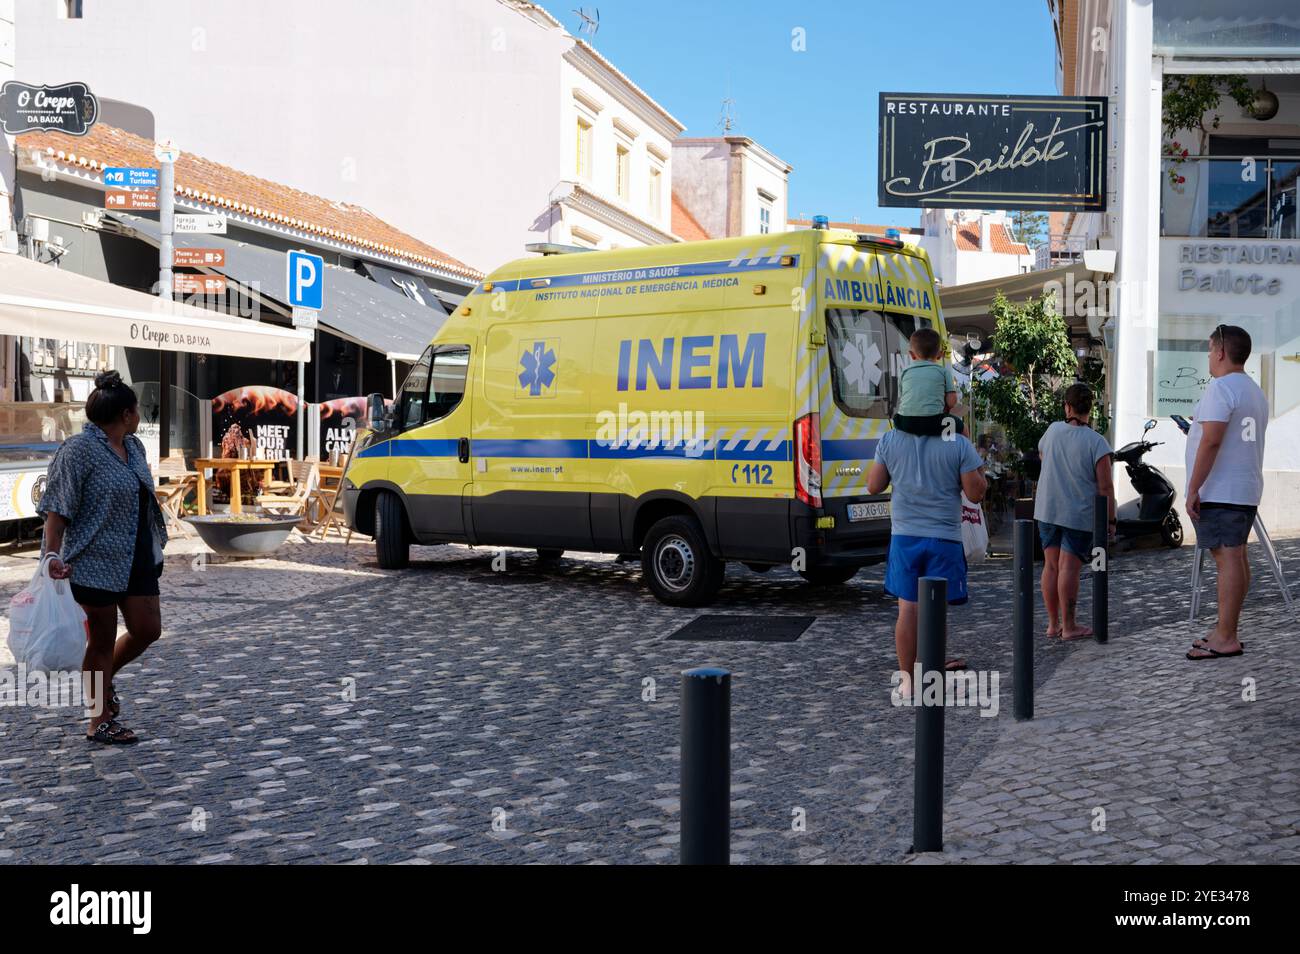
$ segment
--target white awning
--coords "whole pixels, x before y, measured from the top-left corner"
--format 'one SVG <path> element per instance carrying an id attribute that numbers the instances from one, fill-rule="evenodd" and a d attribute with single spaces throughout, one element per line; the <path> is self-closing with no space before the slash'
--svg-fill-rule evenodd
<path id="1" fill-rule="evenodd" d="M 0 254 L 0 334 L 4 334 L 171 351 L 309 362 L 312 331 L 291 329 L 240 318 L 154 296 L 34 262 L 12 254 Z"/>

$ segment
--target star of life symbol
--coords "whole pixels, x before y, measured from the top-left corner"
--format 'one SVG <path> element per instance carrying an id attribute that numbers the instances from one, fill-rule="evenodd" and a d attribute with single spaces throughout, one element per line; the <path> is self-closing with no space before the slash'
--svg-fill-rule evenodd
<path id="1" fill-rule="evenodd" d="M 883 376 L 883 371 L 880 366 L 882 355 L 875 342 L 870 339 L 868 335 L 858 333 L 845 341 L 842 352 L 844 360 L 844 375 L 848 383 L 859 393 L 867 393 L 876 387 Z"/>
<path id="2" fill-rule="evenodd" d="M 554 384 L 555 374 L 553 367 L 557 360 L 555 351 L 547 347 L 545 341 L 537 341 L 532 344 L 531 348 L 523 353 L 520 359 L 521 371 L 519 375 L 520 387 L 527 389 L 530 396 L 539 396 L 544 388 L 549 388 Z"/>

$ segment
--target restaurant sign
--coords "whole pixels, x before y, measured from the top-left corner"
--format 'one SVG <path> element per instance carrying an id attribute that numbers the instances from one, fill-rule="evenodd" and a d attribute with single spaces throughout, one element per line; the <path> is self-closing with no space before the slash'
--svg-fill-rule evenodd
<path id="1" fill-rule="evenodd" d="M 880 139 L 878 201 L 882 207 L 995 208 L 1040 211 L 1102 211 L 1106 206 L 1107 97 L 1015 96 L 908 93 L 880 93 L 879 100 Z"/>
<path id="2" fill-rule="evenodd" d="M 55 131 L 75 136 L 85 135 L 98 119 L 99 103 L 86 84 L 78 82 L 58 86 L 34 85 L 8 80 L 0 89 L 0 126 L 6 134 L 14 135 L 37 131 Z"/>

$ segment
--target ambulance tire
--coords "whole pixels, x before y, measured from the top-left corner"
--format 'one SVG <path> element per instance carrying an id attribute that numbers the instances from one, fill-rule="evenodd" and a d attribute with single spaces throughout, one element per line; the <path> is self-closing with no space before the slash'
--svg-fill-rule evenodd
<path id="1" fill-rule="evenodd" d="M 710 603 L 721 587 L 725 576 L 725 563 L 712 555 L 700 524 L 692 517 L 677 515 L 663 518 L 652 525 L 645 538 L 641 554 L 643 577 L 654 596 L 663 603 L 676 606 L 701 606 Z"/>
<path id="2" fill-rule="evenodd" d="M 800 576 L 811 585 L 818 586 L 839 585 L 847 582 L 855 576 L 859 568 L 851 566 L 847 567 L 831 566 L 827 567 L 812 567 L 799 571 Z"/>
<path id="3" fill-rule="evenodd" d="M 375 505 L 375 544 L 378 563 L 381 569 L 405 569 L 409 564 L 410 549 L 406 537 L 405 517 L 401 502 L 395 493 L 383 491 L 377 495 Z"/>
<path id="4" fill-rule="evenodd" d="M 554 564 L 559 562 L 565 553 L 564 549 L 550 548 L 538 548 L 536 550 L 539 563 L 546 564 Z"/>

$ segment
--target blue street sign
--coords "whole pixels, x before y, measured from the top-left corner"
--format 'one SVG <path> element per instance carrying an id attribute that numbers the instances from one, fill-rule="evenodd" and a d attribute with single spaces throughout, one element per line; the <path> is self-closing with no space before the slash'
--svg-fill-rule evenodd
<path id="1" fill-rule="evenodd" d="M 286 261 L 286 284 L 288 304 L 292 307 L 320 310 L 323 306 L 324 262 L 322 257 L 302 251 L 288 251 Z"/>
<path id="2" fill-rule="evenodd" d="M 140 167 L 136 168 L 126 167 L 111 167 L 105 169 L 103 173 L 103 184 L 108 187 L 159 188 L 159 172 L 158 168 Z"/>

